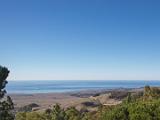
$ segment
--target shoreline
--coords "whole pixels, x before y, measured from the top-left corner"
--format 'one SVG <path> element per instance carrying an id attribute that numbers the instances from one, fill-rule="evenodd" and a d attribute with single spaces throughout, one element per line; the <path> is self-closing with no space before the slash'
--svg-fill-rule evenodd
<path id="1" fill-rule="evenodd" d="M 37 106 L 32 108 L 35 110 L 44 110 L 48 108 L 50 108 L 57 103 L 59 104 L 65 109 L 69 107 L 75 107 L 79 110 L 83 107 L 83 103 L 88 102 L 93 102 L 97 104 L 110 105 L 116 105 L 121 103 L 123 98 L 127 96 L 128 94 L 128 92 L 138 92 L 143 90 L 143 88 L 121 88 L 117 89 L 112 89 L 94 90 L 88 90 L 78 91 L 59 93 L 40 93 L 22 94 L 7 94 L 10 95 L 15 105 L 16 110 L 23 108 L 26 106 L 31 105 L 35 105 Z M 91 108 L 94 110 L 98 108 L 94 107 L 88 107 Z M 111 96 L 112 94 L 112 98 Z"/>
<path id="2" fill-rule="evenodd" d="M 55 91 L 54 93 L 54 89 L 51 93 L 51 91 L 47 92 L 26 92 L 22 93 L 24 92 L 18 92 L 20 91 L 16 92 L 11 93 L 13 92 L 7 92 L 8 95 L 25 95 L 40 94 L 65 94 L 80 93 L 90 93 L 97 92 L 95 93 L 100 92 L 101 93 L 102 92 L 106 92 L 116 90 L 132 90 L 136 89 L 134 90 L 142 89 L 145 87 L 139 87 L 135 88 L 137 87 L 133 88 L 135 87 L 131 88 L 120 87 L 118 88 L 98 88 L 94 89 L 93 87 L 93 89 L 89 89 L 75 90 L 67 91 L 69 90 L 65 91 Z"/>

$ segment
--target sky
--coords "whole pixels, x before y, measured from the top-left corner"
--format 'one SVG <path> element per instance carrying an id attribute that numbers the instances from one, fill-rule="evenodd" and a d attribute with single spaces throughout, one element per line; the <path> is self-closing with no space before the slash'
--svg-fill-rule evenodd
<path id="1" fill-rule="evenodd" d="M 10 74 L 8 79 L 13 80 L 160 80 L 160 4 L 160 0 L 13 0 L 0 0 L 0 65 L 8 67 Z"/>

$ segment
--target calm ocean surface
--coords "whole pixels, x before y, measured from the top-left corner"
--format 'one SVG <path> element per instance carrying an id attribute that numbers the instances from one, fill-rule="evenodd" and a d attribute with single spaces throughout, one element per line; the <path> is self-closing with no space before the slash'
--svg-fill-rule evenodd
<path id="1" fill-rule="evenodd" d="M 89 80 L 91 81 L 85 80 L 74 80 L 76 81 L 70 80 L 61 80 L 57 81 L 53 80 L 44 80 L 39 81 L 35 80 L 36 81 L 9 81 L 9 83 L 7 85 L 7 89 L 8 93 L 43 93 L 60 92 L 78 91 L 82 90 L 103 89 L 124 88 L 135 88 L 144 87 L 145 85 L 156 86 L 160 86 L 160 81 L 152 81 L 134 80 L 105 80 Z"/>

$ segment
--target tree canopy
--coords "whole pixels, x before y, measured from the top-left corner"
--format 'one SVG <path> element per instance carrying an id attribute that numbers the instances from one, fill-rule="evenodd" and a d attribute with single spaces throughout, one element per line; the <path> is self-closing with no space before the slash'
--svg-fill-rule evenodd
<path id="1" fill-rule="evenodd" d="M 6 79 L 7 78 L 9 74 L 9 70 L 5 67 L 0 66 L 0 120 L 14 120 L 14 115 L 11 113 L 14 111 L 12 111 L 14 108 L 12 100 L 10 97 L 11 96 L 6 96 L 6 92 L 7 93 L 5 89 L 7 83 L 8 83 Z"/>

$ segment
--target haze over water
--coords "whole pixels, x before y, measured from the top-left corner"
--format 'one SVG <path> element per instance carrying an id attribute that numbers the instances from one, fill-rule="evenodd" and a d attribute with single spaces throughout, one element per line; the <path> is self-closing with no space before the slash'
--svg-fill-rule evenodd
<path id="1" fill-rule="evenodd" d="M 82 80 L 75 80 L 77 81 L 71 80 L 44 80 L 42 81 L 35 80 L 31 81 L 10 81 L 8 85 L 7 86 L 7 91 L 10 93 L 23 93 L 27 94 L 34 93 L 44 93 L 61 92 L 69 92 L 73 91 L 90 90 L 96 90 L 107 89 L 124 88 L 138 88 L 146 86 L 144 85 L 156 86 L 160 86 L 160 81 L 150 80 L 151 81 L 141 80 L 90 80 L 86 81 Z"/>

